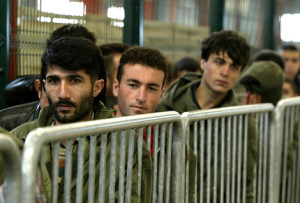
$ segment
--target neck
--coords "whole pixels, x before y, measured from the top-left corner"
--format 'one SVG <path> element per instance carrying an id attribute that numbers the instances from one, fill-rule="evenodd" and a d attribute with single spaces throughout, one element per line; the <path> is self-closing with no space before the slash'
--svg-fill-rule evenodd
<path id="1" fill-rule="evenodd" d="M 214 107 L 221 103 L 222 99 L 223 100 L 227 94 L 219 94 L 213 91 L 206 86 L 205 85 L 203 81 L 202 81 L 199 86 L 196 90 L 196 99 L 201 109 L 209 109 Z"/>
<path id="2" fill-rule="evenodd" d="M 117 106 L 116 104 L 116 117 L 122 117 L 123 116 L 120 111 L 119 108 L 118 104 Z"/>

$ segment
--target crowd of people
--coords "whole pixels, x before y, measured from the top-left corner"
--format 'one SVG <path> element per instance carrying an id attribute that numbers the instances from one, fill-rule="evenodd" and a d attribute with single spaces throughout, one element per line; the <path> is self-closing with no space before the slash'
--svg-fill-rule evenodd
<path id="1" fill-rule="evenodd" d="M 268 50 L 262 50 L 250 60 L 250 47 L 246 39 L 233 31 L 220 31 L 212 34 L 201 42 L 201 57 L 199 61 L 188 57 L 181 59 L 173 67 L 166 57 L 157 49 L 135 46 L 131 47 L 121 43 L 103 44 L 97 47 L 95 35 L 80 25 L 66 25 L 53 32 L 47 41 L 47 46 L 41 59 L 42 64 L 41 73 L 37 75 L 20 77 L 16 79 L 24 83 L 12 81 L 6 88 L 6 98 L 16 103 L 18 93 L 25 93 L 19 85 L 25 83 L 31 88 L 26 94 L 35 100 L 30 102 L 14 105 L 0 111 L 0 126 L 6 130 L 6 134 L 14 138 L 21 148 L 29 132 L 35 128 L 83 121 L 126 116 L 164 111 L 174 110 L 180 113 L 196 110 L 260 103 L 271 103 L 276 106 L 277 102 L 283 98 L 296 96 L 300 94 L 300 58 L 298 49 L 292 44 L 283 44 L 276 51 Z M 249 120 L 247 155 L 247 189 L 247 202 L 253 202 L 253 189 L 254 169 L 257 157 L 257 136 L 252 124 Z M 143 172 L 140 202 L 150 202 L 152 179 L 151 157 L 152 149 L 148 150 L 144 143 L 143 148 Z M 137 170 L 133 169 L 133 176 L 132 199 L 138 201 L 135 189 Z M 65 160 L 64 150 L 61 150 L 59 166 L 63 168 Z M 0 163 L 0 184 L 3 183 L 4 165 Z M 51 186 L 45 188 L 45 196 L 49 198 Z M 49 174 L 43 174 L 44 179 L 51 181 Z M 59 199 L 63 198 L 64 193 L 59 193 Z M 133 159 L 137 159 L 135 150 Z M 83 193 L 83 198 L 87 198 L 87 194 Z M 190 152 L 191 160 L 194 152 Z M 188 146 L 193 142 L 192 137 Z M 189 170 L 194 170 L 192 165 Z M 51 148 L 47 151 L 51 154 Z M 48 159 L 49 163 L 54 160 Z M 61 148 L 65 147 L 62 143 Z"/>

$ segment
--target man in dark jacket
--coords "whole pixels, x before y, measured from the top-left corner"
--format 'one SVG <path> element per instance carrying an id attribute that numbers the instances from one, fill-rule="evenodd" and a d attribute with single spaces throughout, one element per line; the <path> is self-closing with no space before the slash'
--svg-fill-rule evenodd
<path id="1" fill-rule="evenodd" d="M 24 123 L 29 122 L 35 120 L 38 116 L 40 111 L 44 106 L 48 105 L 48 101 L 44 91 L 42 90 L 41 86 L 40 75 L 30 75 L 17 78 L 6 87 L 6 97 L 12 94 L 8 100 L 12 100 L 15 98 L 23 101 L 22 103 L 19 101 L 10 101 L 10 103 L 14 102 L 15 106 L 4 109 L 0 111 L 0 126 L 4 128 L 9 131 L 15 128 Z M 89 31 L 84 26 L 80 25 L 67 24 L 59 28 L 52 32 L 49 38 L 46 42 L 48 48 L 54 41 L 64 36 L 77 37 L 83 37 L 89 40 L 96 44 L 96 39 L 93 33 Z M 28 98 L 36 98 L 26 101 L 31 103 L 25 103 L 21 97 L 23 98 L 25 94 Z M 100 93 L 104 96 L 104 91 Z M 28 96 L 27 94 L 31 94 L 33 96 Z M 9 105 L 9 101 L 7 102 Z"/>
<path id="2" fill-rule="evenodd" d="M 296 85 L 297 89 L 297 93 L 300 94 L 300 56 L 298 48 L 294 45 L 292 44 L 288 44 L 284 43 L 279 46 L 277 50 L 279 54 L 283 57 L 284 61 L 284 72 L 285 78 L 287 78 L 293 81 Z"/>
<path id="3" fill-rule="evenodd" d="M 106 108 L 100 100 L 99 94 L 105 87 L 105 82 L 106 78 L 102 55 L 100 50 L 94 43 L 87 39 L 76 37 L 62 37 L 51 44 L 45 51 L 42 57 L 42 66 L 41 73 L 42 87 L 45 91 L 50 105 L 43 108 L 37 120 L 22 125 L 10 132 L 20 140 L 25 140 L 29 132 L 34 129 L 40 127 L 92 120 L 97 119 L 112 118 L 114 115 L 112 110 Z M 137 186 L 137 148 L 135 147 L 133 153 L 133 161 L 134 165 L 132 177 L 132 201 L 148 202 L 150 198 L 152 181 L 151 183 L 151 160 L 149 152 L 143 142 L 142 172 L 141 193 L 141 198 L 138 197 Z M 49 168 L 43 174 L 47 196 L 50 197 L 52 185 L 52 181 L 50 177 L 51 171 Z M 60 146 L 60 168 L 64 170 L 64 164 L 66 160 L 63 142 Z M 75 203 L 76 173 L 75 172 L 72 178 L 72 188 L 71 201 Z M 45 163 L 52 165 L 53 161 L 51 158 L 52 148 L 48 145 L 46 151 L 47 156 Z M 84 201 L 87 201 L 88 189 L 88 184 L 86 178 L 84 181 L 82 193 Z M 107 145 L 108 149 L 106 153 L 107 166 L 109 166 L 110 158 L 110 149 L 111 143 L 109 138 Z M 106 175 L 105 192 L 105 198 L 107 202 L 109 198 L 108 189 L 108 179 L 109 175 Z M 85 161 L 84 166 L 88 165 L 89 150 L 85 150 Z M 88 178 L 89 171 L 88 167 L 84 167 L 84 177 Z M 58 181 L 63 189 L 63 174 L 61 174 Z M 59 191 L 58 199 L 63 202 L 63 191 Z M 99 175 L 99 162 L 96 163 L 96 177 Z M 116 160 L 119 159 L 120 153 L 116 152 Z M 96 187 L 99 187 L 98 179 L 96 178 Z M 99 198 L 98 193 L 95 193 L 95 199 Z M 85 140 L 88 148 L 89 140 Z M 72 164 L 76 164 L 76 160 L 72 160 Z M 76 147 L 72 152 L 77 153 Z M 121 149 L 117 146 L 117 151 Z M 114 189 L 118 190 L 117 185 Z M 118 175 L 115 180 L 118 181 Z M 97 153 L 101 151 L 97 149 Z M 118 135 L 118 141 L 120 136 Z"/>
<path id="4" fill-rule="evenodd" d="M 157 109 L 159 111 L 175 110 L 181 113 L 196 110 L 239 105 L 239 103 L 234 94 L 232 89 L 240 75 L 241 71 L 247 64 L 249 60 L 250 48 L 246 40 L 235 32 L 229 31 L 220 31 L 213 34 L 202 42 L 201 67 L 203 71 L 202 76 L 194 73 L 188 73 L 174 82 L 165 92 Z M 255 131 L 252 127 L 253 125 L 249 122 L 247 156 L 247 202 L 253 202 L 253 190 L 254 170 L 256 162 L 257 150 L 257 137 Z M 193 140 L 191 135 L 190 144 L 191 146 Z"/>

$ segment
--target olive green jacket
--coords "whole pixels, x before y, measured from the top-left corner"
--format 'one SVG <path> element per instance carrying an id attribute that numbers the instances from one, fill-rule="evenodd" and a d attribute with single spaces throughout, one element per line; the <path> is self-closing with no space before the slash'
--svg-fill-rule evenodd
<path id="1" fill-rule="evenodd" d="M 275 107 L 277 103 L 282 97 L 282 92 L 284 80 L 284 74 L 282 70 L 279 65 L 272 61 L 259 61 L 251 64 L 246 70 L 239 78 L 238 82 L 245 87 L 246 91 L 253 93 L 257 93 L 261 95 L 261 103 L 272 103 Z M 287 163 L 287 169 L 290 170 L 293 168 L 295 160 L 295 152 L 297 149 L 299 137 L 299 132 L 297 119 L 293 122 L 295 122 L 292 136 L 293 136 L 293 140 L 289 140 L 288 146 Z M 292 128 L 289 125 L 288 129 Z"/>
<path id="2" fill-rule="evenodd" d="M 144 142 L 143 144 L 141 188 L 141 195 L 140 202 L 150 202 L 152 187 L 152 164 L 150 154 Z M 24 124 L 13 130 L 12 134 L 21 139 L 25 140 L 28 133 L 35 128 L 46 126 L 50 126 L 54 118 L 48 107 L 44 107 L 36 121 Z M 45 188 L 48 198 L 51 196 L 52 183 L 51 178 L 52 171 L 51 167 L 52 163 L 51 156 L 51 146 L 48 144 L 45 154 L 45 161 L 47 170 L 43 172 L 43 175 Z M 83 194 L 83 202 L 87 202 L 88 192 L 89 161 L 89 138 L 85 139 L 84 167 L 82 196 Z M 105 194 L 105 202 L 109 202 L 109 186 L 111 147 L 111 135 L 109 134 L 107 139 L 106 154 L 106 170 L 105 183 L 100 184 L 104 184 Z M 135 144 L 133 155 L 133 161 L 131 202 L 138 202 L 137 163 L 137 148 Z M 77 173 L 77 148 L 73 147 L 71 191 L 71 202 L 75 202 L 76 195 Z M 100 148 L 101 138 L 99 137 L 96 150 L 95 182 L 95 202 L 98 201 L 99 179 L 99 172 L 100 164 L 99 160 L 100 154 Z M 94 120 L 114 117 L 112 110 L 108 109 L 101 103 L 94 108 Z M 115 199 L 118 200 L 119 174 L 119 168 L 117 164 L 115 174 L 115 180 L 116 184 L 115 189 Z M 119 163 L 120 157 L 120 134 L 117 134 L 116 159 L 116 163 Z M 64 178 L 59 185 L 58 198 L 59 202 L 63 202 L 64 197 L 63 192 Z M 126 143 L 125 164 L 127 161 L 129 135 L 126 137 Z M 126 167 L 125 172 L 126 174 Z"/>
<path id="3" fill-rule="evenodd" d="M 0 133 L 1 133 L 8 136 L 14 140 L 20 150 L 22 150 L 23 146 L 23 143 L 19 140 L 17 139 L 13 136 L 7 131 L 0 126 Z M 4 162 L 0 153 L 0 184 L 2 184 L 4 180 L 5 174 Z"/>
<path id="4" fill-rule="evenodd" d="M 198 106 L 194 101 L 192 97 L 192 88 L 196 83 L 201 83 L 202 75 L 197 74 L 193 73 L 187 73 L 186 75 L 178 79 L 167 89 L 162 98 L 161 102 L 158 107 L 156 111 L 165 111 L 174 110 L 180 113 L 192 111 L 196 110 L 200 110 Z M 255 168 L 257 157 L 257 137 L 254 122 L 251 117 L 249 124 L 248 130 L 248 134 L 247 163 L 247 178 L 246 176 L 247 184 L 247 192 L 246 196 L 247 202 L 253 202 L 253 185 L 255 177 Z M 232 90 L 230 90 L 227 95 L 222 102 L 218 107 L 226 107 L 235 106 L 240 104 L 236 98 Z M 191 143 L 193 143 L 193 136 L 190 136 L 190 146 L 192 146 Z M 211 171 L 213 171 L 213 157 L 212 155 L 211 166 Z M 205 188 L 206 183 L 204 183 Z M 217 151 L 220 153 L 220 150 Z M 193 133 L 189 134 L 192 135 Z"/>

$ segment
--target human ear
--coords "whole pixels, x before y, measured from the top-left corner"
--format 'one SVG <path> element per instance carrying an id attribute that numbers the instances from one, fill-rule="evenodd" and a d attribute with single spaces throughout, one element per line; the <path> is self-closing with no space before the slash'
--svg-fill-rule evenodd
<path id="1" fill-rule="evenodd" d="M 41 91 L 42 93 L 41 81 L 38 79 L 36 79 L 34 84 L 35 86 L 35 88 L 37 92 L 39 99 L 41 99 Z"/>
<path id="2" fill-rule="evenodd" d="M 205 59 L 201 59 L 200 63 L 200 67 L 202 70 L 203 72 L 205 70 L 205 66 L 206 60 Z"/>
<path id="3" fill-rule="evenodd" d="M 116 79 L 114 79 L 113 82 L 113 95 L 116 97 L 118 97 L 119 85 L 119 81 Z"/>
<path id="4" fill-rule="evenodd" d="M 164 93 L 166 88 L 164 87 L 163 86 L 161 93 L 160 98 L 162 98 L 163 94 Z"/>
<path id="5" fill-rule="evenodd" d="M 103 79 L 99 79 L 95 81 L 94 84 L 93 97 L 94 97 L 98 96 L 104 87 L 104 81 Z"/>

